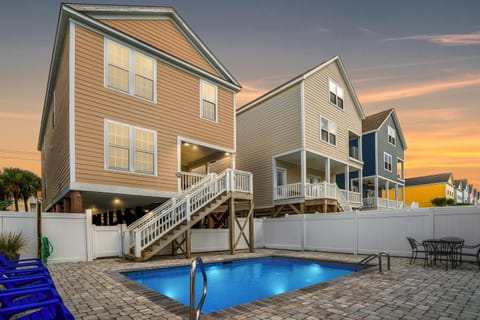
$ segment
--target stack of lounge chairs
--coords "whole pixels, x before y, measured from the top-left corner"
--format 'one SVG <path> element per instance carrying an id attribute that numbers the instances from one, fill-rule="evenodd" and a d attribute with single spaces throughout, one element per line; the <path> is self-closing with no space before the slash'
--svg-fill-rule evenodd
<path id="1" fill-rule="evenodd" d="M 7 260 L 4 256 L 0 254 L 0 301 L 1 305 L 0 312 L 0 320 L 9 319 L 18 319 L 29 320 L 40 319 L 44 320 L 53 319 L 75 319 L 66 307 L 56 289 L 53 281 L 48 270 L 39 259 Z"/>

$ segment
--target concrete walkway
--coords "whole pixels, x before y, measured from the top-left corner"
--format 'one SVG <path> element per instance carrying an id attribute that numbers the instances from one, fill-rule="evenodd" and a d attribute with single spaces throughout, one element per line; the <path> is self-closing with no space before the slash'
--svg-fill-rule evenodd
<path id="1" fill-rule="evenodd" d="M 415 265 L 409 265 L 406 258 L 392 258 L 392 270 L 381 273 L 375 268 L 331 281 L 214 313 L 206 315 L 204 319 L 269 319 L 273 320 L 292 319 L 480 319 L 480 273 L 477 265 L 465 263 L 458 269 L 445 271 L 445 265 L 423 268 L 423 259 L 418 259 Z M 170 258 L 163 258 L 154 261 L 143 263 L 126 262 L 120 259 L 103 259 L 92 262 L 54 264 L 49 266 L 50 272 L 65 303 L 77 319 L 184 319 L 188 317 L 187 307 L 141 286 L 125 278 L 119 271 L 155 268 L 165 266 L 175 266 L 188 264 L 190 260 Z M 208 262 L 250 257 L 257 257 L 273 255 L 312 258 L 322 260 L 356 262 L 361 260 L 361 256 L 312 252 L 297 252 L 278 250 L 257 250 L 256 254 L 240 253 L 234 256 L 228 255 L 207 255 L 204 260 Z"/>

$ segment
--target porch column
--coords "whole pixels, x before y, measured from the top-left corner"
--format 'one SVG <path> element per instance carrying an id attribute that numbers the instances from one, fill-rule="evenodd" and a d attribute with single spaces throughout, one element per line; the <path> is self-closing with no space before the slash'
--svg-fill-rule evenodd
<path id="1" fill-rule="evenodd" d="M 345 191 L 349 192 L 348 191 L 350 190 L 349 179 L 349 167 L 348 163 L 345 167 Z M 347 194 L 347 200 L 348 198 L 348 192 Z"/>
<path id="2" fill-rule="evenodd" d="M 236 169 L 236 155 L 237 154 L 233 153 L 231 155 L 231 169 L 234 170 Z"/>
<path id="3" fill-rule="evenodd" d="M 81 213 L 83 212 L 82 203 L 82 193 L 79 191 L 73 191 L 70 193 L 71 205 L 71 213 Z"/>
<path id="4" fill-rule="evenodd" d="M 360 201 L 362 207 L 363 205 L 363 170 L 359 170 L 359 185 Z"/>
<path id="5" fill-rule="evenodd" d="M 273 179 L 272 180 L 272 187 L 273 185 L 272 192 L 272 204 L 274 199 L 275 200 L 276 189 L 277 185 L 277 173 L 276 158 L 272 157 L 272 175 Z"/>
<path id="6" fill-rule="evenodd" d="M 387 179 L 386 184 L 386 207 L 389 208 L 389 182 Z"/>
<path id="7" fill-rule="evenodd" d="M 374 200 L 375 208 L 378 209 L 378 193 L 379 183 L 378 176 L 375 176 L 374 181 Z"/>
<path id="8" fill-rule="evenodd" d="M 330 183 L 330 160 L 328 157 L 325 161 L 325 181 L 328 183 Z"/>
<path id="9" fill-rule="evenodd" d="M 302 198 L 305 198 L 305 192 L 306 174 L 306 151 L 304 150 L 302 150 L 300 155 L 301 157 L 301 194 Z"/>
<path id="10" fill-rule="evenodd" d="M 398 185 L 396 182 L 395 187 L 395 198 L 396 204 L 397 206 L 398 198 Z"/>

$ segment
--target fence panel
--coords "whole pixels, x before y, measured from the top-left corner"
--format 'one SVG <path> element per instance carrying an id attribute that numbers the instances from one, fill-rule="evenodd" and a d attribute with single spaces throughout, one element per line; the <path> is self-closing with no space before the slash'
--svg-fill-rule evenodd
<path id="1" fill-rule="evenodd" d="M 355 223 L 355 214 L 344 214 L 340 215 L 336 214 L 329 214 L 325 215 L 315 214 L 313 215 L 305 215 L 305 241 L 304 248 L 308 250 L 315 250 L 333 252 L 338 252 L 353 253 L 356 239 Z"/>
<path id="2" fill-rule="evenodd" d="M 107 226 L 97 226 L 93 225 L 93 248 L 94 258 L 107 257 L 117 257 L 122 256 L 122 229 L 126 229 L 126 224 L 124 228 L 123 225 Z"/>

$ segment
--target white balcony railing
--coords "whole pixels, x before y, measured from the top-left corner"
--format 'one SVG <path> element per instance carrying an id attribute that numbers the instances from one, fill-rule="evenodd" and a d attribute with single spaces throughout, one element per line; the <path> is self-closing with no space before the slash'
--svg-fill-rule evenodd
<path id="1" fill-rule="evenodd" d="M 364 198 L 363 201 L 363 207 L 366 208 L 390 208 L 397 209 L 402 208 L 404 207 L 404 203 L 402 201 L 388 200 L 388 202 L 386 198 L 377 198 L 377 201 L 375 201 L 375 198 Z"/>
<path id="2" fill-rule="evenodd" d="M 202 180 L 205 176 L 204 174 L 200 174 L 189 172 L 182 172 L 184 171 L 180 172 L 180 183 L 181 189 L 182 191 L 187 189 Z"/>

